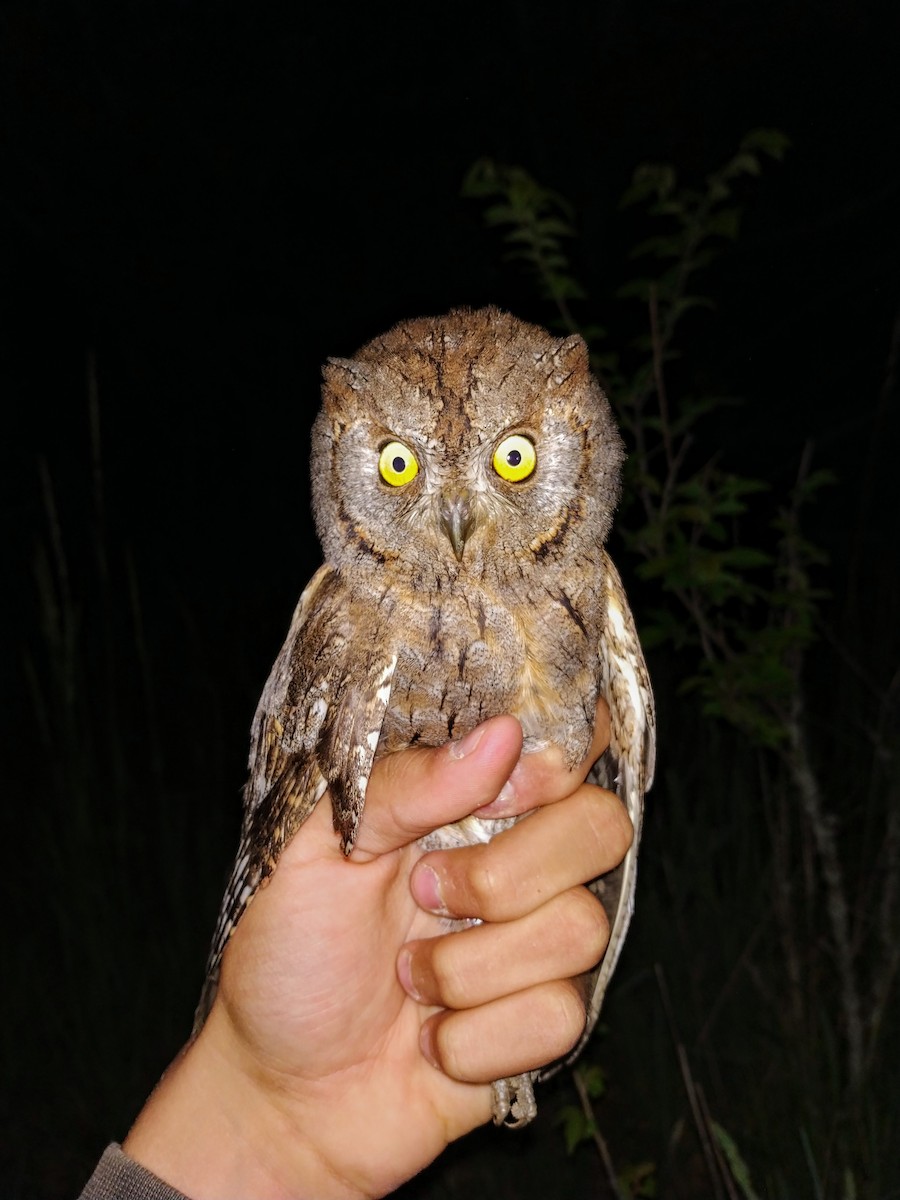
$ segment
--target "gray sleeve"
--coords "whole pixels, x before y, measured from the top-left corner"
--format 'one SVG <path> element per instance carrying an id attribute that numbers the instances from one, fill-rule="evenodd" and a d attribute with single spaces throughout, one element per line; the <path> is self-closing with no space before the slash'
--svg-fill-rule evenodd
<path id="1" fill-rule="evenodd" d="M 146 1169 L 125 1155 L 117 1143 L 113 1143 L 108 1146 L 78 1200 L 189 1200 L 184 1194 L 169 1186 Z"/>

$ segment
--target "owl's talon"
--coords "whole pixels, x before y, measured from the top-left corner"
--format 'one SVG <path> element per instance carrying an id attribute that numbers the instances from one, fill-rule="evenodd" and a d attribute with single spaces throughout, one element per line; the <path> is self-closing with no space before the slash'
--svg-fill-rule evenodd
<path id="1" fill-rule="evenodd" d="M 528 1073 L 493 1082 L 492 1087 L 492 1105 L 493 1121 L 495 1125 L 512 1129 L 519 1128 L 531 1122 L 536 1116 L 537 1108 L 533 1085 L 533 1076 Z"/>

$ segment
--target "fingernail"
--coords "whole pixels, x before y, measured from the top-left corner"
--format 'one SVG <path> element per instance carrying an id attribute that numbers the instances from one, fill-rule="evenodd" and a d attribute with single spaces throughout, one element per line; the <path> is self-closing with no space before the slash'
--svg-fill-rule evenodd
<path id="1" fill-rule="evenodd" d="M 475 811 L 475 815 L 489 817 L 499 817 L 516 813 L 517 792 L 511 777 L 504 785 L 494 800 Z"/>
<path id="2" fill-rule="evenodd" d="M 472 753 L 481 741 L 484 733 L 484 726 L 479 726 L 457 741 L 451 742 L 448 749 L 448 756 L 455 760 L 463 758 Z"/>
<path id="3" fill-rule="evenodd" d="M 412 979 L 411 966 L 411 951 L 406 949 L 402 949 L 398 957 L 397 964 L 397 972 L 398 978 L 403 988 L 409 996 L 418 1002 L 422 1002 L 422 997 L 415 987 Z"/>
<path id="4" fill-rule="evenodd" d="M 421 908 L 439 915 L 448 915 L 441 893 L 439 878 L 432 868 L 424 864 L 418 864 L 413 872 L 410 884 L 413 896 Z"/>
<path id="5" fill-rule="evenodd" d="M 422 1026 L 419 1039 L 421 1051 L 423 1055 L 432 1066 L 439 1070 L 441 1069 L 435 1051 L 434 1022 L 430 1020 Z"/>

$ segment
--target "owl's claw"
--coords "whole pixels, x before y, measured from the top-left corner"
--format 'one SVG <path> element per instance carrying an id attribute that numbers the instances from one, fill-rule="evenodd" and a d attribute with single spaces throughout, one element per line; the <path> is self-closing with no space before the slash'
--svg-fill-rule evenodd
<path id="1" fill-rule="evenodd" d="M 496 1081 L 492 1084 L 492 1108 L 494 1125 L 510 1128 L 519 1128 L 531 1122 L 536 1117 L 537 1107 L 534 1092 L 532 1074 L 523 1074 Z"/>

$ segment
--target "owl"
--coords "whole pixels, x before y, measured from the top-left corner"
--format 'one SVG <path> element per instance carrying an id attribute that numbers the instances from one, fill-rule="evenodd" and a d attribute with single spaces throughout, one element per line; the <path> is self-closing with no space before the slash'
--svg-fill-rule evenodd
<path id="1" fill-rule="evenodd" d="M 580 336 L 558 337 L 490 306 L 402 322 L 346 359 L 332 358 L 325 364 L 321 408 L 313 427 L 311 458 L 313 509 L 325 560 L 301 596 L 255 714 L 239 848 L 213 940 L 193 1032 L 200 1029 L 215 996 L 223 952 L 246 907 L 277 866 L 280 855 L 327 790 L 343 852 L 353 848 L 374 760 L 413 745 L 437 746 L 462 736 L 491 715 L 514 714 L 523 726 L 525 753 L 556 744 L 574 767 L 589 750 L 598 694 L 608 701 L 612 742 L 590 779 L 618 793 L 634 824 L 634 842 L 621 866 L 591 884 L 607 911 L 611 933 L 608 948 L 592 974 L 586 1030 L 566 1062 L 574 1060 L 593 1028 L 631 918 L 644 792 L 651 786 L 655 740 L 654 701 L 639 641 L 620 578 L 604 546 L 619 496 L 623 447 L 607 398 L 590 373 L 587 346 Z M 496 1124 L 523 1125 L 536 1115 L 534 1083 L 563 1066 L 559 1061 L 543 1070 L 493 1083 L 492 1106 Z M 485 842 L 514 821 L 470 817 L 423 839 L 425 849 Z"/>

